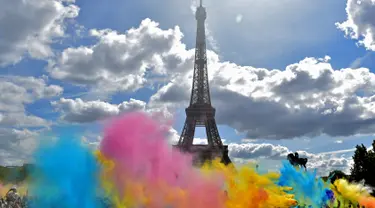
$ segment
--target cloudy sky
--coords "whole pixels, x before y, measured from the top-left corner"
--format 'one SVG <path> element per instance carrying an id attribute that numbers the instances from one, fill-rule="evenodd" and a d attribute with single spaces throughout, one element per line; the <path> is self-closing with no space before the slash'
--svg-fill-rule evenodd
<path id="1" fill-rule="evenodd" d="M 230 147 L 230 157 L 238 163 L 255 160 L 260 161 L 260 168 L 276 169 L 289 151 L 297 151 L 310 159 L 308 165 L 312 169 L 317 168 L 321 174 L 334 169 L 348 170 L 355 145 L 361 143 L 370 147 L 375 131 L 375 0 L 369 0 L 315 0 L 311 1 L 289 0 L 204 0 L 208 15 L 207 22 L 208 62 L 212 102 L 217 111 L 217 121 L 222 138 Z M 184 108 L 188 105 L 191 87 L 196 24 L 194 14 L 195 1 L 155 0 L 0 0 L 0 163 L 4 165 L 18 165 L 26 160 L 40 140 L 57 137 L 61 131 L 77 132 L 92 144 L 99 142 L 102 124 L 108 117 L 135 110 L 158 113 L 174 122 L 169 135 L 172 142 L 178 137 L 185 119 Z M 205 137 L 204 129 L 197 129 L 197 143 Z"/>

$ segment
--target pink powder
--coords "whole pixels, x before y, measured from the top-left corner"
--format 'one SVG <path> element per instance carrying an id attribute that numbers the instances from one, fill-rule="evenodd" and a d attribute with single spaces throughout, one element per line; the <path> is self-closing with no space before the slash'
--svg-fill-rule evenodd
<path id="1" fill-rule="evenodd" d="M 126 177 L 131 179 L 144 181 L 150 184 L 156 184 L 161 181 L 173 187 L 179 187 L 185 192 L 186 202 L 188 204 L 183 203 L 180 207 L 211 208 L 219 208 L 224 206 L 224 194 L 222 188 L 223 182 L 216 177 L 205 177 L 192 167 L 192 159 L 190 155 L 183 154 L 169 146 L 165 137 L 165 128 L 150 117 L 145 114 L 137 112 L 128 114 L 114 119 L 107 127 L 104 132 L 104 137 L 100 145 L 100 149 L 104 156 L 114 161 L 116 165 L 115 171 L 117 176 L 126 173 Z M 119 186 L 123 186 L 121 179 L 115 183 Z M 119 191 L 123 189 L 118 186 Z"/>

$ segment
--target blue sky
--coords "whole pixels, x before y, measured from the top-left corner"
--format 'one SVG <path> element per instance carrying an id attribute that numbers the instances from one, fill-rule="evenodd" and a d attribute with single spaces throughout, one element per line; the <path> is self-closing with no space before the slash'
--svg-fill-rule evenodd
<path id="1" fill-rule="evenodd" d="M 185 120 L 184 108 L 188 103 L 190 81 L 182 81 L 192 68 L 191 50 L 195 43 L 194 1 L 153 0 L 149 1 L 110 0 L 106 1 L 93 0 L 55 1 L 57 5 L 45 4 L 46 10 L 41 10 L 35 1 L 24 2 L 15 0 L 21 11 L 30 9 L 39 12 L 39 18 L 12 11 L 10 3 L 4 10 L 6 14 L 16 14 L 8 19 L 0 16 L 0 31 L 9 28 L 24 34 L 14 35 L 0 34 L 0 74 L 12 84 L 11 77 L 37 77 L 42 85 L 27 85 L 22 83 L 17 85 L 23 88 L 31 101 L 18 101 L 23 108 L 13 111 L 0 105 L 0 113 L 15 118 L 14 114 L 34 116 L 51 123 L 47 125 L 25 125 L 15 122 L 0 127 L 9 133 L 10 129 L 40 131 L 58 133 L 73 129 L 80 132 L 92 142 L 97 142 L 95 135 L 100 135 L 102 125 L 101 120 L 117 114 L 121 109 L 117 105 L 129 101 L 124 108 L 163 111 L 174 114 L 174 134 L 178 136 Z M 346 68 L 354 70 L 361 68 L 369 69 L 368 81 L 358 85 L 360 89 L 344 96 L 372 97 L 372 84 L 375 67 L 374 43 L 368 37 L 366 43 L 359 44 L 363 36 L 375 37 L 375 23 L 363 24 L 359 13 L 351 21 L 345 7 L 355 4 L 351 0 L 313 1 L 281 0 L 277 2 L 266 0 L 239 1 L 205 0 L 204 4 L 207 8 L 207 38 L 209 53 L 209 72 L 213 77 L 213 104 L 217 109 L 220 134 L 226 143 L 245 144 L 236 156 L 240 160 L 257 159 L 257 154 L 264 159 L 275 160 L 275 154 L 283 156 L 285 148 L 289 151 L 304 151 L 307 156 L 321 158 L 320 153 L 351 149 L 360 142 L 370 147 L 373 137 L 372 124 L 348 132 L 330 129 L 319 122 L 325 123 L 333 128 L 337 125 L 336 117 L 318 117 L 323 120 L 307 121 L 308 114 L 301 122 L 292 119 L 300 118 L 298 113 L 283 114 L 282 119 L 287 119 L 284 125 L 295 124 L 297 129 L 302 122 L 317 126 L 299 130 L 289 126 L 281 127 L 268 112 L 262 114 L 257 112 L 255 94 L 246 94 L 246 87 L 252 88 L 251 75 L 243 85 L 228 84 L 225 90 L 217 84 L 226 79 L 238 79 L 234 73 L 241 74 L 241 70 L 278 70 L 287 81 L 287 72 L 292 64 L 299 64 L 302 71 L 323 70 L 327 62 L 334 72 Z M 129 61 L 122 63 L 115 61 L 139 53 L 145 59 L 136 61 L 149 64 L 148 73 L 163 77 L 161 81 L 151 82 L 147 80 L 139 86 L 124 78 L 133 73 L 137 76 L 142 67 Z M 134 33 L 133 41 L 118 46 L 109 43 L 132 28 L 136 30 L 146 18 L 159 24 L 143 23 L 150 29 L 144 38 L 139 30 Z M 242 114 L 235 110 L 224 96 L 241 88 L 245 89 L 242 95 L 252 101 L 238 101 L 238 106 L 250 111 L 242 116 L 261 116 L 234 120 Z M 336 153 L 332 157 L 345 162 L 338 168 L 347 169 L 352 152 Z M 309 57 L 316 60 L 329 56 L 331 60 L 319 61 L 323 64 L 301 63 Z M 345 35 L 345 28 L 353 29 L 355 24 L 358 28 L 356 32 L 360 37 Z M 59 86 L 61 90 L 55 88 L 38 95 L 38 87 Z M 295 101 L 275 93 L 274 97 L 281 96 L 284 103 L 299 105 Z M 159 56 L 158 51 L 163 51 L 161 68 L 152 57 Z M 366 101 L 366 115 L 372 118 L 371 101 Z M 156 46 L 165 47 L 170 44 L 179 48 L 171 52 L 170 48 L 156 50 Z M 196 137 L 205 138 L 204 129 L 197 129 Z M 95 58 L 88 55 L 90 50 L 102 54 Z M 336 75 L 327 85 L 333 86 L 340 75 Z M 358 117 L 348 121 L 348 125 L 357 125 Z M 165 35 L 151 38 L 156 29 Z M 319 99 L 328 101 L 329 97 L 314 97 L 317 103 Z M 14 156 L 9 156 L 16 163 L 23 160 Z M 350 22 L 340 28 L 334 24 L 346 22 Z M 112 31 L 113 35 L 105 35 L 101 30 Z M 367 11 L 359 5 L 353 5 L 363 10 L 364 19 Z M 172 101 L 170 95 L 176 95 L 179 100 Z M 341 77 L 343 86 L 350 82 Z M 11 23 L 22 18 L 24 23 Z M 131 103 L 130 98 L 143 102 Z M 154 48 L 147 48 L 147 44 L 155 44 Z M 231 72 L 234 63 L 238 71 Z M 281 108 L 274 113 L 287 112 Z M 317 168 L 320 164 L 312 164 L 311 168 Z M 375 7 L 367 0 L 365 5 Z M 273 93 L 279 92 L 268 85 Z M 233 119 L 223 120 L 230 114 Z M 266 147 L 264 155 L 258 153 Z M 362 75 L 356 75 L 355 79 L 360 80 Z M 324 85 L 318 83 L 315 90 Z M 111 82 L 111 77 L 120 79 Z M 11 141 L 13 149 L 18 147 Z M 296 73 L 297 78 L 305 75 Z M 179 29 L 184 37 L 179 37 Z M 283 127 L 290 132 L 282 132 Z M 366 28 L 371 33 L 365 34 Z M 268 100 L 273 106 L 278 105 Z M 55 29 L 60 26 L 61 32 Z M 126 55 L 120 53 L 127 50 Z M 301 86 L 295 89 L 305 89 Z"/>

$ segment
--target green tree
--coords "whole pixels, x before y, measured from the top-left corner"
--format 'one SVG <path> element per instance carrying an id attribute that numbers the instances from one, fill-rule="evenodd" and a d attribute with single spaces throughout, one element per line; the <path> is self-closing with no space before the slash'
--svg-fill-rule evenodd
<path id="1" fill-rule="evenodd" d="M 357 145 L 356 148 L 353 158 L 353 162 L 354 162 L 353 166 L 351 169 L 351 180 L 357 181 L 357 182 L 362 180 L 365 179 L 367 169 L 369 168 L 367 167 L 366 167 L 368 163 L 368 154 L 369 154 L 366 147 L 362 144 L 361 145 Z"/>
<path id="2" fill-rule="evenodd" d="M 358 182 L 362 180 L 364 180 L 366 184 L 374 188 L 375 184 L 375 153 L 374 149 L 375 145 L 375 139 L 372 144 L 373 149 L 368 151 L 364 145 L 357 145 L 356 148 L 353 158 L 354 163 L 352 168 L 351 169 L 351 180 Z M 375 191 L 371 194 L 374 195 Z"/>
<path id="3" fill-rule="evenodd" d="M 372 145 L 373 149 L 368 151 L 368 153 L 366 163 L 366 167 L 365 182 L 371 186 L 374 187 L 375 185 L 375 154 L 374 150 L 375 144 L 375 139 L 372 143 Z"/>

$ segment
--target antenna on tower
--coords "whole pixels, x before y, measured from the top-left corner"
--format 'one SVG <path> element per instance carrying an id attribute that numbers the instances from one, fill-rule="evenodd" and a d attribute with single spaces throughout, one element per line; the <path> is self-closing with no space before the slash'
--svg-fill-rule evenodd
<path id="1" fill-rule="evenodd" d="M 200 0 L 200 7 L 202 7 L 202 1 L 204 0 Z"/>

